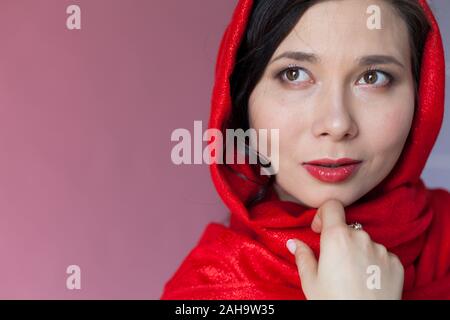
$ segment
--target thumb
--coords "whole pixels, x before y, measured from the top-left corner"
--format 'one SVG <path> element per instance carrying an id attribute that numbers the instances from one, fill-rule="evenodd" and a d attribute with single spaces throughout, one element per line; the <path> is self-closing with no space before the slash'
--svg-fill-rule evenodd
<path id="1" fill-rule="evenodd" d="M 302 241 L 295 239 L 291 239 L 286 242 L 287 247 L 291 253 L 295 255 L 295 258 L 303 290 L 306 296 L 306 292 L 310 292 L 315 286 L 316 279 L 317 275 L 317 261 L 315 257 L 314 253 L 310 247 Z"/>

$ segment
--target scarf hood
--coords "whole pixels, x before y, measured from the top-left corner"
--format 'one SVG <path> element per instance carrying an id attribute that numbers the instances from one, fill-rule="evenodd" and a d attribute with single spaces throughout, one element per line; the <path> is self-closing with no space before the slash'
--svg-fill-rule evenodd
<path id="1" fill-rule="evenodd" d="M 209 224 L 197 244 L 191 251 L 173 277 L 166 283 L 161 299 L 305 299 L 294 258 L 284 246 L 289 238 L 298 238 L 309 245 L 318 258 L 320 254 L 320 235 L 313 232 L 310 227 L 317 210 L 304 207 L 296 203 L 280 200 L 272 189 L 264 200 L 250 208 L 246 207 L 245 202 L 257 192 L 260 186 L 239 176 L 238 172 L 253 180 L 264 182 L 258 171 L 247 165 L 233 165 L 233 171 L 221 164 L 213 163 L 210 167 L 212 179 L 221 198 L 230 211 L 231 219 L 229 227 L 216 223 Z M 450 299 L 450 232 L 446 232 L 450 227 L 450 194 L 444 189 L 428 190 L 420 177 L 440 131 L 444 113 L 445 67 L 443 46 L 438 24 L 425 0 L 420 0 L 431 26 L 423 52 L 417 107 L 409 135 L 399 160 L 389 175 L 378 185 L 359 200 L 345 208 L 347 222 L 359 221 L 375 242 L 381 243 L 400 258 L 405 270 L 403 299 Z M 224 125 L 231 114 L 230 77 L 234 67 L 238 49 L 244 36 L 253 5 L 253 0 L 239 0 L 221 41 L 215 68 L 215 84 L 213 90 L 209 128 L 223 131 Z"/>

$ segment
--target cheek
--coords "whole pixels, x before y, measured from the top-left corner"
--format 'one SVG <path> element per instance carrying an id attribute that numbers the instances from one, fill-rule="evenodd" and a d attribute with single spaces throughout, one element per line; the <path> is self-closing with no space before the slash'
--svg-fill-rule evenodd
<path id="1" fill-rule="evenodd" d="M 250 127 L 255 129 L 262 128 L 269 128 L 272 122 L 271 119 L 273 116 L 277 114 L 277 106 L 274 100 L 274 95 L 269 93 L 270 88 L 268 86 L 263 80 L 255 88 L 249 97 L 248 112 L 249 123 Z"/>
<path id="2" fill-rule="evenodd" d="M 280 111 L 280 107 L 279 103 L 273 94 L 269 94 L 267 86 L 262 83 L 260 83 L 251 94 L 249 100 L 248 111 L 249 127 L 257 130 L 262 129 L 278 129 L 284 126 L 284 116 Z"/>
<path id="3" fill-rule="evenodd" d="M 279 129 L 279 148 L 280 160 L 291 158 L 298 150 L 302 133 L 306 127 L 305 119 L 306 115 L 300 110 L 299 106 L 295 106 L 291 104 L 282 96 L 271 94 L 265 94 L 261 87 L 254 91 L 249 100 L 249 123 L 251 128 L 258 129 Z M 269 148 L 271 148 L 270 133 L 269 135 Z"/>
<path id="4" fill-rule="evenodd" d="M 280 128 L 283 128 L 285 124 L 285 120 L 279 112 L 276 112 L 277 107 L 273 105 L 270 100 L 264 100 L 255 100 L 253 103 L 249 104 L 249 124 L 251 129 L 255 129 L 257 137 L 261 137 L 263 130 L 267 130 L 267 135 L 264 135 L 266 142 L 259 142 L 265 144 L 268 148 L 265 150 L 258 150 L 268 157 L 267 151 L 272 149 L 273 144 L 272 139 L 273 135 L 272 130 L 277 129 L 278 133 L 278 153 L 281 153 L 284 139 L 283 132 Z M 255 149 L 260 147 L 255 140 L 250 145 Z"/>
<path id="5" fill-rule="evenodd" d="M 394 162 L 400 154 L 403 148 L 409 132 L 410 132 L 414 109 L 414 100 L 405 99 L 408 101 L 394 101 L 390 103 L 384 112 L 377 112 L 377 115 L 366 114 L 364 120 L 365 125 L 368 129 L 365 135 L 367 137 L 366 146 L 370 146 L 370 150 L 375 153 L 373 157 L 382 156 L 385 160 L 390 157 Z"/>

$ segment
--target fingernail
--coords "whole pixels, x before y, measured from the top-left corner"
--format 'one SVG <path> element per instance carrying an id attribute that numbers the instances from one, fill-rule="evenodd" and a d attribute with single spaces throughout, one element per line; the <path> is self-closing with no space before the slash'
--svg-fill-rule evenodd
<path id="1" fill-rule="evenodd" d="M 294 240 L 293 239 L 289 239 L 286 243 L 286 245 L 291 254 L 295 254 L 296 248 L 296 244 Z"/>

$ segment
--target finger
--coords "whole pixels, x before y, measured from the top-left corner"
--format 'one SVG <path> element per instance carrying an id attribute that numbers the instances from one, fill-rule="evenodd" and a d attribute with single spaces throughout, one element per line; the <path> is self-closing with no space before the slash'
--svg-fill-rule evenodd
<path id="1" fill-rule="evenodd" d="M 298 270 L 299 275 L 304 293 L 306 292 L 310 292 L 315 286 L 317 274 L 317 261 L 315 257 L 314 253 L 309 246 L 302 242 L 296 239 L 291 239 L 287 241 L 287 246 L 290 252 L 294 254 Z"/>
<path id="2" fill-rule="evenodd" d="M 399 257 L 395 254 L 391 252 L 388 252 L 388 256 L 389 256 L 391 261 L 394 265 L 395 266 L 403 272 L 404 272 L 404 268 L 402 263 Z"/>
<path id="3" fill-rule="evenodd" d="M 311 228 L 314 232 L 319 233 L 321 233 L 322 227 L 321 219 L 317 211 L 315 215 L 311 224 Z"/>
<path id="4" fill-rule="evenodd" d="M 341 225 L 346 226 L 345 213 L 344 207 L 340 201 L 332 199 L 327 201 L 319 208 L 318 213 L 319 217 L 321 221 L 321 232 L 323 233 L 328 229 L 332 227 Z"/>

